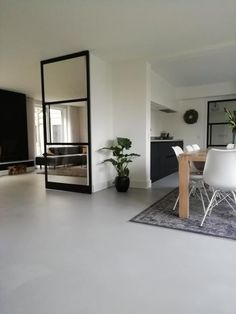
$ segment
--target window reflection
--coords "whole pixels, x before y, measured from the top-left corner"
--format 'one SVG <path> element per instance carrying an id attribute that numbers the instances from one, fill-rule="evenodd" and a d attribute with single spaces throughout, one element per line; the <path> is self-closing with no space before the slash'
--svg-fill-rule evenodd
<path id="1" fill-rule="evenodd" d="M 45 101 L 48 102 L 68 100 L 82 98 L 87 98 L 87 91 L 86 84 L 87 82 L 86 65 L 85 57 L 81 57 L 79 58 L 74 58 L 58 62 L 46 64 L 44 66 L 45 93 Z"/>
<path id="2" fill-rule="evenodd" d="M 36 105 L 34 109 L 35 120 L 35 139 L 36 151 L 36 155 L 42 155 L 44 151 L 44 143 L 43 124 L 43 113 L 42 106 L 40 106 Z"/>
<path id="3" fill-rule="evenodd" d="M 209 105 L 209 123 L 226 123 L 226 120 L 224 108 L 226 108 L 234 112 L 236 108 L 236 101 L 223 101 L 221 102 L 210 102 Z"/>
<path id="4" fill-rule="evenodd" d="M 212 101 L 208 102 L 208 131 L 207 146 L 226 146 L 227 144 L 232 142 L 233 138 L 232 130 L 229 125 L 227 121 L 228 120 L 225 114 L 224 108 L 225 108 L 229 109 L 232 113 L 236 114 L 236 100 L 226 100 L 222 101 Z"/>
<path id="5" fill-rule="evenodd" d="M 74 103 L 66 103 L 58 105 L 47 105 L 47 142 L 52 143 L 84 142 L 82 143 L 88 142 L 87 112 L 87 102 L 78 102 Z"/>
<path id="6" fill-rule="evenodd" d="M 47 165 L 48 181 L 54 182 L 58 182 L 74 184 L 89 185 L 88 166 L 88 145 L 66 145 L 62 146 L 52 145 L 47 145 L 47 153 L 46 155 Z"/>

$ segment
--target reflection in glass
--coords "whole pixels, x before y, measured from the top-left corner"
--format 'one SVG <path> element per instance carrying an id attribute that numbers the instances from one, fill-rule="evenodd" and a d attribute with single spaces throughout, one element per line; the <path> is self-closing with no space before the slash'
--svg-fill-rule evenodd
<path id="1" fill-rule="evenodd" d="M 232 111 L 233 113 L 236 109 L 236 101 L 227 101 L 217 102 L 218 101 L 209 103 L 209 123 L 221 123 L 226 122 L 225 111 L 224 113 L 224 108 L 226 108 Z"/>
<path id="2" fill-rule="evenodd" d="M 212 125 L 211 142 L 211 146 L 218 145 L 226 146 L 227 144 L 232 142 L 232 131 L 230 127 L 226 124 L 219 124 L 217 125 Z"/>
<path id="3" fill-rule="evenodd" d="M 44 74 L 45 96 L 45 101 L 47 102 L 68 100 L 86 98 L 87 96 L 87 89 L 86 62 L 86 58 L 84 55 L 83 57 L 75 58 L 70 59 L 57 62 L 49 63 L 44 65 Z"/>
<path id="4" fill-rule="evenodd" d="M 34 109 L 35 128 L 35 140 L 36 156 L 39 156 L 43 154 L 44 150 L 44 143 L 43 124 L 43 111 L 41 106 L 37 105 L 36 105 Z"/>
<path id="5" fill-rule="evenodd" d="M 46 110 L 47 132 L 47 143 L 54 143 L 83 142 L 83 143 L 88 141 L 87 111 L 87 102 L 74 102 L 72 103 L 65 103 L 58 105 L 48 105 Z"/>
<path id="6" fill-rule="evenodd" d="M 47 152 L 46 156 L 47 164 L 47 173 L 49 182 L 56 182 L 74 184 L 85 185 L 89 185 L 88 166 L 88 145 L 69 145 L 57 146 L 47 145 Z"/>

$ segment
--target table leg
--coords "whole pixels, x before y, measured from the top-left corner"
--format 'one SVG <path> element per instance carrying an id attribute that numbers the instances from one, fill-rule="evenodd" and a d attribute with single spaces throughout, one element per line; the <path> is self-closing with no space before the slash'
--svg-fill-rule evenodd
<path id="1" fill-rule="evenodd" d="M 186 156 L 182 156 L 179 160 L 179 217 L 182 218 L 188 218 L 189 216 L 189 161 L 187 157 Z"/>

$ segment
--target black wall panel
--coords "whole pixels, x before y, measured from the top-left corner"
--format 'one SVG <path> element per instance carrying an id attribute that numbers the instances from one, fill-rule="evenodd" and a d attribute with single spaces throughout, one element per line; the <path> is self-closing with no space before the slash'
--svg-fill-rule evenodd
<path id="1" fill-rule="evenodd" d="M 28 160 L 28 147 L 27 124 L 26 101 L 26 97 L 24 94 L 2 90 L 0 88 L 0 162 L 4 162 L 22 160 Z"/>
<path id="2" fill-rule="evenodd" d="M 154 182 L 168 175 L 177 171 L 178 171 L 178 161 L 175 154 L 173 148 L 172 150 L 172 146 L 179 146 L 183 149 L 183 141 L 166 141 L 162 140 L 164 141 L 152 141 L 151 144 L 151 181 Z"/>

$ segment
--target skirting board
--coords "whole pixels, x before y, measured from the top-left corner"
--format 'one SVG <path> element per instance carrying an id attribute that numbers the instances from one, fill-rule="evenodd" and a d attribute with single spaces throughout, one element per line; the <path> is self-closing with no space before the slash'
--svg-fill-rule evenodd
<path id="1" fill-rule="evenodd" d="M 115 180 L 108 180 L 110 181 L 101 182 L 95 185 L 92 185 L 92 193 L 98 192 L 98 191 L 106 189 L 114 185 L 113 182 Z"/>
<path id="2" fill-rule="evenodd" d="M 106 189 L 114 185 L 114 180 L 110 180 L 108 181 L 102 182 L 98 184 L 94 185 L 93 184 L 92 191 L 93 193 L 101 190 Z M 130 181 L 130 187 L 133 188 L 141 188 L 146 189 L 151 187 L 151 180 L 147 181 Z"/>

